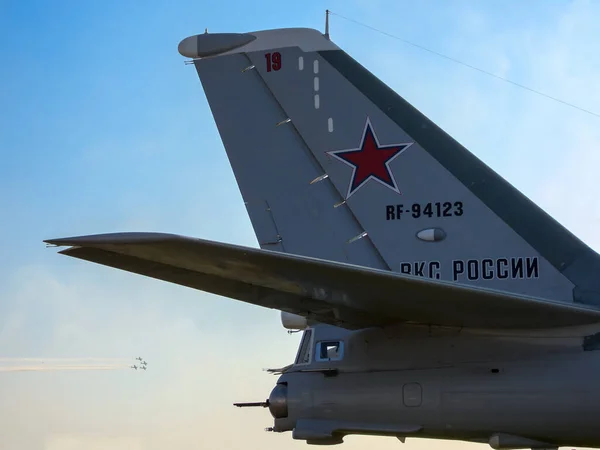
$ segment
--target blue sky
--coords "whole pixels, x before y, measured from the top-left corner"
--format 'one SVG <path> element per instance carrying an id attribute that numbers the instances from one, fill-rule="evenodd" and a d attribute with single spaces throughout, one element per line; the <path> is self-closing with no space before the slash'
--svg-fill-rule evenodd
<path id="1" fill-rule="evenodd" d="M 59 256 L 41 243 L 44 238 L 117 231 L 164 231 L 253 246 L 257 243 L 196 73 L 176 51 L 181 38 L 208 30 L 240 32 L 291 26 L 322 28 L 326 8 L 600 113 L 599 3 L 590 1 L 532 0 L 527 2 L 415 1 L 370 0 L 283 2 L 279 1 L 210 3 L 183 1 L 0 1 L 0 152 L 0 204 L 3 212 L 0 227 L 4 240 L 0 269 L 0 357 L 147 357 L 151 371 L 0 373 L 0 447 L 8 449 L 154 449 L 205 443 L 214 449 L 300 447 L 289 435 L 275 436 L 261 431 L 272 422 L 267 411 L 236 411 L 229 405 L 236 400 L 263 400 L 276 380 L 260 369 L 287 364 L 294 356 L 298 339 L 282 330 L 277 313 Z M 599 164 L 600 120 L 431 55 L 333 16 L 332 39 L 595 249 L 600 249 L 597 174 Z M 351 437 L 345 445 L 349 450 L 371 444 L 384 448 L 400 445 L 393 439 Z M 430 442 L 409 442 L 412 448 L 431 446 Z M 437 447 L 467 447 L 457 442 Z"/>

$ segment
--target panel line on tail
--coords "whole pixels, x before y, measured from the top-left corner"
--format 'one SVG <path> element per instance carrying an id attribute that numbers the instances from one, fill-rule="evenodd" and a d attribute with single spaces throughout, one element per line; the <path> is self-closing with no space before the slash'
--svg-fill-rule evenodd
<path id="1" fill-rule="evenodd" d="M 305 154 L 311 161 L 313 165 L 325 172 L 325 169 L 322 164 L 315 156 L 311 150 L 309 144 L 295 124 L 291 116 L 271 88 L 260 71 L 256 72 L 267 90 L 286 118 L 275 125 L 282 126 L 288 124 L 292 127 L 297 137 L 303 144 L 303 149 Z M 348 208 L 350 215 L 362 231 L 357 236 L 346 238 L 346 244 L 352 244 L 358 240 L 368 236 L 368 234 L 352 210 Z M 314 92 L 318 92 L 320 88 L 319 75 L 319 59 L 313 60 L 313 88 Z M 370 239 L 366 239 L 371 245 L 374 252 L 385 266 L 391 271 L 391 268 L 375 244 Z M 328 180 L 334 192 L 341 196 L 341 201 L 333 205 L 334 208 L 344 204 L 349 196 L 344 197 L 330 180 Z M 319 109 L 320 103 L 319 95 L 315 93 L 315 109 Z M 372 132 L 374 138 L 378 146 L 382 149 L 392 147 L 387 145 L 380 146 L 376 135 Z M 369 128 L 370 123 L 368 117 L 365 126 L 365 133 L 373 128 Z M 276 220 L 269 206 L 269 212 L 277 230 Z M 278 234 L 278 241 L 275 243 L 283 243 L 285 236 Z M 403 144 L 402 152 L 413 143 L 409 144 Z M 246 55 L 255 68 L 256 64 L 253 59 Z M 344 152 L 338 150 L 334 156 L 343 159 L 336 154 Z M 325 180 L 329 177 L 319 177 L 321 182 Z M 308 182 L 313 185 L 317 180 L 317 179 Z M 393 179 L 393 174 L 388 168 L 388 172 Z M 387 163 L 390 163 L 393 158 L 390 158 Z M 359 185 L 354 191 L 360 187 Z"/>
<path id="2" fill-rule="evenodd" d="M 275 229 L 276 234 L 276 238 L 274 241 L 270 241 L 260 242 L 261 247 L 269 245 L 281 245 L 281 250 L 285 253 L 285 246 L 281 235 L 277 226 L 277 224 L 273 216 L 271 208 L 268 202 L 269 201 L 265 201 L 266 205 L 266 210 L 272 222 Z"/>

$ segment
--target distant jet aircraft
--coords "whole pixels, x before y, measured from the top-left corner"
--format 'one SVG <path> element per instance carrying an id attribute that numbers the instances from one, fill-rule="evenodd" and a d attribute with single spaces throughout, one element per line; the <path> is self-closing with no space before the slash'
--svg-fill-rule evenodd
<path id="1" fill-rule="evenodd" d="M 146 361 L 142 361 L 141 364 L 143 366 L 147 366 L 147 362 Z"/>
<path id="2" fill-rule="evenodd" d="M 242 33 L 201 34 L 184 39 L 179 45 L 180 54 L 192 58 L 220 133 L 261 249 L 159 233 L 122 233 L 53 239 L 46 242 L 66 247 L 63 254 L 281 311 L 285 328 L 305 331 L 293 364 L 283 369 L 268 401 L 237 405 L 268 407 L 274 418 L 273 432 L 292 431 L 292 437 L 313 444 L 339 444 L 349 434 L 449 439 L 488 443 L 495 449 L 571 446 L 600 447 L 600 258 L 597 254 L 317 30 L 294 28 Z M 411 66 L 374 46 L 372 55 L 394 64 L 395 70 L 411 72 Z M 558 173 L 554 182 L 564 185 Z M 476 116 L 461 119 L 476 122 Z"/>
<path id="3" fill-rule="evenodd" d="M 141 369 L 143 370 L 147 370 L 147 367 L 146 366 L 142 366 Z"/>
<path id="4" fill-rule="evenodd" d="M 138 357 L 134 359 L 137 359 L 135 360 L 142 361 L 142 358 L 140 357 Z"/>
<path id="5" fill-rule="evenodd" d="M 133 365 L 129 367 L 133 369 L 136 370 L 139 368 L 135 365 Z"/>

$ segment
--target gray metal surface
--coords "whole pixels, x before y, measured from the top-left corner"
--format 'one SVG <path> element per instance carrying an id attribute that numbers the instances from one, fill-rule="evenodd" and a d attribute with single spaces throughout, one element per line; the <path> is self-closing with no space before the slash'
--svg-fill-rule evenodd
<path id="1" fill-rule="evenodd" d="M 262 250 L 158 233 L 125 233 L 47 240 L 66 249 L 63 254 L 308 318 L 308 325 L 294 363 L 272 371 L 281 375 L 269 399 L 255 405 L 268 406 L 274 418 L 273 432 L 292 431 L 292 437 L 313 444 L 339 444 L 347 434 L 359 434 L 454 439 L 490 444 L 494 449 L 572 446 L 599 447 L 600 361 L 600 284 L 598 255 L 316 30 L 295 28 L 238 34 L 207 34 L 189 37 L 180 43 L 180 52 L 194 61 Z"/>
<path id="2" fill-rule="evenodd" d="M 348 345 L 343 361 L 321 362 L 312 357 L 309 364 L 295 365 L 279 378 L 278 383 L 287 385 L 288 416 L 275 418 L 275 431 L 289 431 L 298 426 L 309 428 L 293 434 L 294 438 L 339 444 L 347 434 L 372 434 L 466 440 L 476 442 L 488 442 L 495 448 L 547 448 L 564 445 L 594 447 L 600 446 L 600 430 L 597 426 L 598 403 L 600 399 L 600 390 L 595 380 L 600 376 L 600 354 L 596 352 L 582 352 L 577 340 L 540 338 L 508 340 L 500 337 L 428 334 L 426 329 L 388 338 L 382 331 L 341 333 L 334 328 L 321 325 L 311 329 L 313 350 L 319 341 L 333 339 L 336 335 Z M 408 403 L 405 397 L 407 390 L 413 393 Z"/>
<path id="3" fill-rule="evenodd" d="M 568 302 L 598 303 L 600 293 L 591 269 L 598 266 L 596 254 L 475 157 L 340 50 L 303 51 L 301 39 L 293 46 L 244 52 L 244 46 L 234 53 L 194 61 L 257 236 L 263 248 L 361 265 Z M 376 176 L 360 177 L 360 188 L 350 189 L 362 169 L 343 160 L 344 150 L 362 149 L 367 124 L 381 152 L 393 145 L 406 147 L 377 171 L 389 179 L 387 183 Z M 428 241 L 416 237 L 424 230 L 435 230 L 442 239 Z M 585 256 L 590 267 L 579 265 L 580 271 L 564 271 Z M 278 54 L 277 71 L 270 58 Z M 531 271 L 521 269 L 529 263 Z M 353 237 L 365 235 L 351 243 Z M 330 42 L 323 38 L 323 47 Z M 578 290 L 574 280 L 582 285 Z"/>
<path id="4" fill-rule="evenodd" d="M 334 209 L 333 205 L 341 200 L 334 187 L 316 188 L 309 183 L 323 172 L 301 137 L 291 124 L 275 125 L 288 118 L 256 69 L 241 72 L 245 68 L 253 65 L 254 61 L 244 55 L 235 54 L 230 56 L 197 60 L 196 66 L 202 75 L 202 83 L 241 192 L 256 235 L 262 248 L 381 268 L 388 268 L 367 238 L 348 246 L 345 242 L 363 230 L 349 211 L 343 208 Z"/>
<path id="5" fill-rule="evenodd" d="M 592 324 L 600 321 L 600 311 L 592 308 L 466 286 L 454 283 L 408 276 L 387 271 L 292 255 L 160 233 L 120 233 L 49 240 L 51 244 L 73 247 L 61 253 L 169 281 L 228 296 L 263 306 L 285 310 L 311 318 L 318 313 L 325 317 L 324 322 L 354 328 L 408 322 L 481 328 L 543 328 Z"/>

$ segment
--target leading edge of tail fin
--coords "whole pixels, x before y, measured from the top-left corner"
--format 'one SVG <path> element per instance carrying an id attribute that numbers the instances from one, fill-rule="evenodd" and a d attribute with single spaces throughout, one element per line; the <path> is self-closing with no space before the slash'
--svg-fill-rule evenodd
<path id="1" fill-rule="evenodd" d="M 182 54 L 193 59 L 261 248 L 344 262 L 568 302 L 600 304 L 600 257 L 591 249 L 323 35 L 313 29 L 281 29 L 239 34 L 206 34 L 185 38 L 179 48 Z"/>

